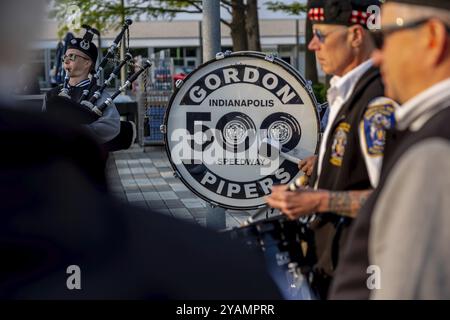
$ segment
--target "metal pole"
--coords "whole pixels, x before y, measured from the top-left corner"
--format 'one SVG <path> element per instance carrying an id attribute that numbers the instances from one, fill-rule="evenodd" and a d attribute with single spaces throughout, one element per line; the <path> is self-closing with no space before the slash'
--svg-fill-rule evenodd
<path id="1" fill-rule="evenodd" d="M 295 44 L 295 66 L 298 71 L 300 69 L 299 52 L 299 45 L 300 47 L 299 38 L 299 21 L 300 20 L 296 19 L 295 26 L 295 39 L 296 37 Z"/>
<path id="2" fill-rule="evenodd" d="M 203 19 L 202 28 L 203 50 L 203 62 L 210 60 L 215 58 L 216 53 L 220 52 L 221 48 L 220 16 L 220 0 L 203 0 Z"/>
<path id="3" fill-rule="evenodd" d="M 220 0 L 203 0 L 203 21 L 201 25 L 202 38 L 201 36 L 203 55 L 202 53 L 203 62 L 205 62 L 214 59 L 216 54 L 221 51 L 220 15 Z M 226 229 L 225 209 L 218 207 L 209 206 L 206 215 L 206 223 L 207 227 L 217 230 Z"/>
<path id="4" fill-rule="evenodd" d="M 221 230 L 226 228 L 226 220 L 225 209 L 220 207 L 214 207 L 210 205 L 208 205 L 206 216 L 206 226 L 209 228 L 216 230 Z"/>
<path id="5" fill-rule="evenodd" d="M 120 59 L 121 61 L 124 59 L 125 55 L 125 43 L 124 39 L 126 35 L 124 35 L 121 41 L 120 48 Z M 124 0 L 121 0 L 121 24 L 123 25 L 125 22 L 125 5 Z M 120 71 L 120 78 L 121 86 L 125 83 L 126 77 L 126 73 L 125 69 L 127 68 L 122 68 Z M 125 90 L 120 94 L 125 95 L 126 95 L 127 91 L 126 93 L 127 90 Z"/>
<path id="6" fill-rule="evenodd" d="M 199 36 L 199 43 L 200 51 L 200 65 L 203 61 L 203 46 L 202 29 L 202 21 L 199 21 L 199 30 L 198 28 Z"/>

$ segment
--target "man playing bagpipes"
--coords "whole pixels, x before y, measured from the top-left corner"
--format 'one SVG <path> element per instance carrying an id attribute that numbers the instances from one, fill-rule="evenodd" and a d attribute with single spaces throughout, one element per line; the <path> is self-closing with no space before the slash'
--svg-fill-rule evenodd
<path id="1" fill-rule="evenodd" d="M 71 111 L 66 101 L 54 98 L 58 96 L 68 98 L 74 102 L 79 103 L 83 95 L 83 91 L 88 90 L 87 95 L 92 95 L 97 88 L 96 82 L 91 86 L 92 79 L 88 76 L 94 77 L 95 68 L 98 52 L 97 47 L 92 43 L 92 39 L 96 30 L 88 28 L 83 38 L 74 38 L 68 43 L 68 48 L 63 57 L 64 68 L 66 72 L 66 77 L 63 85 L 50 90 L 45 96 L 43 109 L 55 114 L 57 112 L 51 108 L 59 108 L 57 113 L 63 116 L 78 118 Z M 120 131 L 120 116 L 114 103 L 110 103 L 103 111 L 101 116 L 90 124 L 83 124 L 100 143 L 105 143 L 110 141 L 118 135 Z M 97 101 L 97 104 L 101 104 L 110 96 L 103 91 Z M 75 110 L 79 107 L 81 111 L 83 106 L 72 106 Z M 61 106 L 66 102 L 65 107 Z M 49 106 L 49 101 L 52 106 Z M 55 106 L 52 105 L 56 102 Z M 60 109 L 64 108 L 64 111 Z"/>
<path id="2" fill-rule="evenodd" d="M 62 117 L 87 128 L 104 147 L 108 151 L 113 151 L 130 148 L 136 136 L 136 125 L 130 121 L 120 121 L 120 116 L 113 102 L 115 98 L 135 81 L 151 64 L 148 60 L 143 63 L 136 72 L 129 76 L 123 85 L 110 96 L 103 91 L 119 75 L 121 68 L 127 64 L 133 57 L 130 53 L 125 54 L 124 59 L 118 63 L 103 84 L 98 85 L 101 72 L 109 61 L 113 59 L 120 42 L 132 21 L 127 19 L 120 32 L 115 39 L 96 69 L 94 68 L 97 57 L 97 47 L 91 42 L 94 34 L 99 34 L 97 30 L 85 25 L 86 33 L 82 39 L 78 38 L 72 39 L 64 56 L 64 67 L 66 74 L 64 85 L 51 90 L 47 94 L 44 101 L 44 108 L 51 116 Z"/>

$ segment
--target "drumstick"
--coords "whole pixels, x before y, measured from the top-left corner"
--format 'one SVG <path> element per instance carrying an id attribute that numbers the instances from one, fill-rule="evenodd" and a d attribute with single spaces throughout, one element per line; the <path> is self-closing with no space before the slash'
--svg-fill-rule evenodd
<path id="1" fill-rule="evenodd" d="M 267 205 L 259 209 L 245 221 L 240 225 L 242 226 L 246 226 L 255 221 L 255 219 L 264 213 L 270 208 Z"/>
<path id="2" fill-rule="evenodd" d="M 298 147 L 292 150 L 288 150 L 279 143 L 279 141 L 272 139 L 267 137 L 263 139 L 261 145 L 266 144 L 276 149 L 283 158 L 289 161 L 297 164 L 302 160 L 312 155 L 312 153 L 304 148 Z"/>
<path id="3" fill-rule="evenodd" d="M 308 185 L 309 181 L 309 177 L 305 175 L 303 175 L 299 177 L 295 180 L 295 182 L 290 184 L 289 186 L 289 190 L 291 191 L 295 191 L 299 189 L 300 187 L 304 187 Z"/>

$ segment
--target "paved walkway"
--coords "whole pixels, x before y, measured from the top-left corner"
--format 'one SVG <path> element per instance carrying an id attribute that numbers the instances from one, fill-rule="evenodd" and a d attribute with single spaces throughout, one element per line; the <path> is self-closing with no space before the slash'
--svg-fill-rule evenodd
<path id="1" fill-rule="evenodd" d="M 172 169 L 163 146 L 141 147 L 135 144 L 130 149 L 116 152 L 111 154 L 107 165 L 107 175 L 111 191 L 117 197 L 134 205 L 144 208 L 158 211 L 176 218 L 183 219 L 206 226 L 207 203 L 195 195 L 178 179 L 174 177 Z M 231 228 L 239 225 L 249 217 L 249 213 L 229 210 L 226 213 L 226 227 Z"/>

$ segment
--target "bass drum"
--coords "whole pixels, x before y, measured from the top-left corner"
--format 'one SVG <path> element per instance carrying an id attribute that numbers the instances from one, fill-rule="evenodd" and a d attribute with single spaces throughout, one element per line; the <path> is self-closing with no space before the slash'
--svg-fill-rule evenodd
<path id="1" fill-rule="evenodd" d="M 201 198 L 214 205 L 235 210 L 248 210 L 260 208 L 265 204 L 265 196 L 270 194 L 272 185 L 289 183 L 299 176 L 298 164 L 284 158 L 278 151 L 302 150 L 302 155 L 312 155 L 317 151 L 319 135 L 318 105 L 310 87 L 299 73 L 289 65 L 280 59 L 254 52 L 238 52 L 219 55 L 216 59 L 207 62 L 191 73 L 177 88 L 171 98 L 165 116 L 163 127 L 166 150 L 173 169 L 188 188 Z M 274 142 L 274 148 L 270 147 L 268 152 L 267 138 Z"/>

